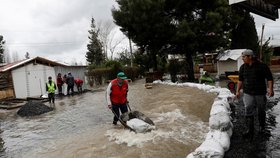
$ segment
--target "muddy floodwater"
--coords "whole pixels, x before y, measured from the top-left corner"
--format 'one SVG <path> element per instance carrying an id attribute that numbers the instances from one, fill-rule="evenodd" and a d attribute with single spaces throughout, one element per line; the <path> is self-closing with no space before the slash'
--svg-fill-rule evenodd
<path id="1" fill-rule="evenodd" d="M 216 95 L 199 90 L 195 88 L 163 85 L 153 85 L 153 89 L 145 89 L 143 79 L 130 83 L 129 96 L 130 106 L 132 110 L 137 110 L 143 113 L 154 121 L 157 129 L 148 133 L 135 133 L 125 129 L 118 123 L 117 127 L 112 125 L 113 113 L 106 108 L 105 97 L 105 87 L 98 91 L 88 92 L 81 95 L 77 95 L 70 97 L 57 98 L 54 111 L 39 116 L 31 117 L 21 117 L 16 114 L 18 109 L 10 110 L 0 110 L 1 128 L 0 138 L 2 139 L 2 149 L 0 157 L 7 158 L 93 158 L 107 158 L 111 157 L 118 158 L 183 158 L 196 149 L 204 140 L 205 135 L 209 131 L 208 124 L 210 109 Z"/>

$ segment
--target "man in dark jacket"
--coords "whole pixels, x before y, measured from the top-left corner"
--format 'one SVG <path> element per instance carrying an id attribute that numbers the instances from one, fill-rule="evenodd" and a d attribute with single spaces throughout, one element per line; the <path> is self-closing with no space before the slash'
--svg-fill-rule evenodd
<path id="1" fill-rule="evenodd" d="M 254 116 L 257 110 L 258 116 L 260 128 L 260 132 L 263 132 L 265 128 L 266 111 L 266 102 L 267 100 L 266 95 L 270 97 L 274 96 L 273 85 L 273 77 L 269 67 L 265 64 L 257 60 L 255 53 L 251 50 L 247 50 L 242 53 L 242 58 L 245 64 L 241 65 L 239 72 L 239 79 L 237 87 L 236 94 L 237 98 L 241 97 L 240 96 L 240 91 L 243 87 L 243 100 L 245 107 L 245 116 L 247 129 L 243 136 L 252 140 L 254 135 Z M 269 88 L 267 90 L 266 84 Z"/>
<path id="2" fill-rule="evenodd" d="M 71 73 L 72 72 L 68 72 L 67 79 L 66 77 L 67 91 L 67 95 L 71 94 L 70 93 L 69 91 L 71 90 L 71 93 L 73 96 L 74 92 L 74 78 Z"/>

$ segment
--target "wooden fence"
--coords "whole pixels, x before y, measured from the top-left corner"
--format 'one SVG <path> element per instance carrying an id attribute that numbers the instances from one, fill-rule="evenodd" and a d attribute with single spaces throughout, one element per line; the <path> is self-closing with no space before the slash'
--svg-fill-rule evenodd
<path id="1" fill-rule="evenodd" d="M 8 98 L 12 98 L 14 97 L 14 93 L 11 73 L 9 72 L 3 72 L 5 73 L 0 73 L 0 100 L 1 100 Z"/>

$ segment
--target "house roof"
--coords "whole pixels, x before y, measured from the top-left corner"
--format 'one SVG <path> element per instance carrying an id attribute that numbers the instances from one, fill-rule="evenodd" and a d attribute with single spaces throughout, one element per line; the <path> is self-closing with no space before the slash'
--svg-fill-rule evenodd
<path id="1" fill-rule="evenodd" d="M 237 60 L 238 58 L 242 56 L 242 52 L 243 52 L 247 49 L 235 49 L 231 50 L 226 50 L 222 53 L 220 53 L 217 57 L 218 60 L 221 61 L 225 61 L 229 59 L 233 60 Z"/>
<path id="2" fill-rule="evenodd" d="M 31 62 L 35 63 L 39 63 L 44 65 L 55 66 L 68 66 L 57 62 L 56 62 L 40 57 L 35 57 L 33 58 L 25 59 L 11 63 L 9 63 L 1 67 L 0 68 L 0 72 L 4 72 L 7 71 L 12 70 L 25 64 L 31 63 Z"/>

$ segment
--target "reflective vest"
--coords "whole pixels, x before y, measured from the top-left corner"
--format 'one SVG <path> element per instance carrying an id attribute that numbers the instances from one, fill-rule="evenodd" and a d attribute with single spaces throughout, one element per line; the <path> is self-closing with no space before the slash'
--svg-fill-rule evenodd
<path id="1" fill-rule="evenodd" d="M 117 79 L 113 79 L 115 80 L 112 80 L 111 84 L 112 84 L 111 88 L 111 92 L 110 97 L 112 104 L 125 104 L 127 102 L 127 98 L 128 84 L 126 80 L 125 79 L 120 87 L 118 84 L 118 83 Z"/>
<path id="2" fill-rule="evenodd" d="M 53 81 L 52 80 L 51 85 L 48 81 L 47 84 L 49 94 L 50 93 L 54 93 L 55 91 L 55 85 Z"/>

